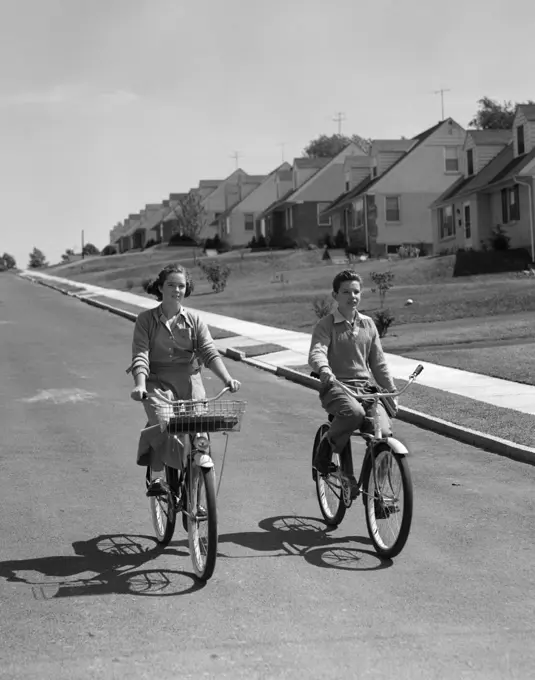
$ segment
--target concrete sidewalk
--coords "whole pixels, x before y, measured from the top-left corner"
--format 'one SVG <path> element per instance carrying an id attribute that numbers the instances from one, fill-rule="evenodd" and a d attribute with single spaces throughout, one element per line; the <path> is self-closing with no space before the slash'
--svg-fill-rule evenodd
<path id="1" fill-rule="evenodd" d="M 419 375 L 418 382 L 422 385 L 503 408 L 511 409 L 526 414 L 535 414 L 535 386 L 522 384 L 442 366 L 392 354 L 385 354 L 395 379 L 407 379 L 419 362 L 426 369 Z M 272 327 L 200 310 L 196 310 L 208 325 L 236 334 L 236 337 L 222 339 L 215 342 L 221 349 L 236 348 L 269 343 L 281 346 L 284 350 L 262 355 L 261 361 L 270 365 L 290 368 L 307 364 L 311 335 Z M 123 291 L 105 288 L 50 275 L 34 270 L 21 271 L 21 275 L 79 289 L 75 294 L 81 297 L 102 297 L 131 305 L 140 309 L 153 308 L 157 303 L 155 299 Z"/>

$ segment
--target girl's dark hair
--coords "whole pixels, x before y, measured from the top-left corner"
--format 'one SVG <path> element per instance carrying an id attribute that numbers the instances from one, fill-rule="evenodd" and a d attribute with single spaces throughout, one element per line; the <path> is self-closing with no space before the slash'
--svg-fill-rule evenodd
<path id="1" fill-rule="evenodd" d="M 186 280 L 186 286 L 185 297 L 188 297 L 194 291 L 194 285 L 188 270 L 180 264 L 172 264 L 167 266 L 159 272 L 158 276 L 147 286 L 146 291 L 149 295 L 154 295 L 160 302 L 162 299 L 162 294 L 160 290 L 169 276 L 174 273 L 183 274 Z"/>
<path id="2" fill-rule="evenodd" d="M 353 270 L 343 270 L 336 275 L 333 280 L 332 286 L 335 293 L 338 293 L 342 283 L 348 281 L 358 281 L 362 286 L 362 277 Z"/>

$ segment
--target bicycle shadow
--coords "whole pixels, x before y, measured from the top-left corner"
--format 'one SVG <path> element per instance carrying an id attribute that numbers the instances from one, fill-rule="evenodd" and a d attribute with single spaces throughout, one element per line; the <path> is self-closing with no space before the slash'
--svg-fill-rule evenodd
<path id="1" fill-rule="evenodd" d="M 87 541 L 77 541 L 72 544 L 74 555 L 67 555 L 33 558 L 0 562 L 0 577 L 11 583 L 22 583 L 30 585 L 35 599 L 56 599 L 64 597 L 73 597 L 118 594 L 150 596 L 176 596 L 189 594 L 203 588 L 205 584 L 198 581 L 193 573 L 166 569 L 139 569 L 160 555 L 172 553 L 181 556 L 189 554 L 161 548 L 153 537 L 121 534 L 99 535 Z"/>
<path id="2" fill-rule="evenodd" d="M 370 538 L 362 536 L 333 537 L 329 535 L 338 527 L 330 527 L 322 519 L 289 515 L 282 515 L 261 520 L 258 525 L 262 531 L 223 534 L 219 538 L 219 547 L 226 543 L 232 543 L 256 552 L 272 553 L 269 557 L 299 556 L 315 567 L 359 571 L 374 571 L 392 566 L 392 560 L 380 557 L 375 551 L 347 546 L 356 542 L 365 545 L 371 545 Z M 228 559 L 249 559 L 253 556 L 234 556 L 226 554 L 219 550 L 218 556 Z M 365 562 L 364 557 L 371 557 L 377 563 L 370 566 L 368 558 Z"/>

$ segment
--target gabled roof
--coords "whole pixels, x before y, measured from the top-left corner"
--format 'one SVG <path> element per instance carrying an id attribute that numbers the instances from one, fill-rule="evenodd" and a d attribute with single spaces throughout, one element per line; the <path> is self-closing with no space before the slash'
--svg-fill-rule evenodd
<path id="1" fill-rule="evenodd" d="M 265 217 L 272 212 L 283 207 L 287 203 L 287 199 L 294 193 L 294 189 L 292 188 L 286 192 L 280 199 L 278 199 L 268 206 L 260 216 L 259 215 L 260 219 Z"/>
<path id="2" fill-rule="evenodd" d="M 352 199 L 358 196 L 362 193 L 371 185 L 372 181 L 371 175 L 370 174 L 352 189 L 342 194 L 325 209 L 320 215 L 326 215 L 335 211 L 339 208 L 351 202 Z"/>
<path id="3" fill-rule="evenodd" d="M 312 158 L 305 157 L 303 158 L 295 158 L 293 162 L 296 167 L 301 168 L 316 168 L 320 169 L 329 163 L 333 158 L 320 157 L 316 157 Z"/>
<path id="4" fill-rule="evenodd" d="M 372 146 L 371 144 L 372 155 L 374 151 L 407 151 L 414 145 L 415 141 L 414 139 L 404 139 L 386 140 L 381 139 L 377 140 L 372 140 Z"/>
<path id="5" fill-rule="evenodd" d="M 501 182 L 511 180 L 524 167 L 535 158 L 535 148 L 529 153 L 515 158 L 513 144 L 511 143 L 496 155 L 480 172 L 473 176 L 461 178 L 432 203 L 430 207 L 437 207 L 455 199 L 485 190 Z"/>
<path id="6" fill-rule="evenodd" d="M 472 130 L 470 129 L 465 132 L 473 139 L 475 146 L 490 146 L 497 145 L 502 146 L 508 144 L 512 139 L 512 130 Z"/>
<path id="7" fill-rule="evenodd" d="M 412 140 L 397 140 L 395 141 L 412 142 L 412 146 L 386 170 L 380 175 L 372 179 L 368 178 L 362 182 L 349 192 L 340 196 L 324 210 L 322 214 L 326 214 L 332 211 L 335 203 L 337 209 L 349 202 L 354 198 L 367 191 L 390 172 L 411 153 L 447 121 L 453 119 L 447 119 L 438 123 L 412 138 Z"/>
<path id="8" fill-rule="evenodd" d="M 266 181 L 275 175 L 285 173 L 289 173 L 288 181 L 292 178 L 292 170 L 281 169 L 289 166 L 288 162 L 284 162 L 267 175 L 257 176 L 247 176 L 247 179 L 252 179 L 258 182 L 258 186 L 256 187 L 248 194 L 244 198 L 240 199 L 233 204 L 222 213 L 211 223 L 211 226 L 218 224 L 219 219 L 223 219 L 229 216 L 233 210 L 255 193 L 259 189 L 263 186 Z"/>
<path id="9" fill-rule="evenodd" d="M 166 206 L 162 204 L 162 205 L 157 211 L 153 212 L 147 220 L 147 222 L 144 226 L 144 228 L 149 230 L 154 229 L 162 223 L 169 212 L 169 205 Z"/>
<path id="10" fill-rule="evenodd" d="M 205 188 L 216 187 L 220 185 L 224 180 L 200 180 L 199 183 L 199 188 Z"/>
<path id="11" fill-rule="evenodd" d="M 518 109 L 522 111 L 527 120 L 531 122 L 535 122 L 535 104 L 519 104 Z"/>

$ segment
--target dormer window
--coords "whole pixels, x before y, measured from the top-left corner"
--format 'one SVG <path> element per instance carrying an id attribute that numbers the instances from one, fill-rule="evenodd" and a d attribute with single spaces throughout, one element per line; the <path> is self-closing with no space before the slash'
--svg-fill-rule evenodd
<path id="1" fill-rule="evenodd" d="M 473 153 L 473 149 L 469 149 L 468 151 L 467 149 L 467 174 L 470 176 L 474 174 L 474 164 Z"/>
<path id="2" fill-rule="evenodd" d="M 517 127 L 517 151 L 518 155 L 523 155 L 525 152 L 524 129 L 524 125 L 520 125 L 518 126 Z"/>

